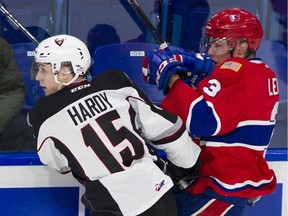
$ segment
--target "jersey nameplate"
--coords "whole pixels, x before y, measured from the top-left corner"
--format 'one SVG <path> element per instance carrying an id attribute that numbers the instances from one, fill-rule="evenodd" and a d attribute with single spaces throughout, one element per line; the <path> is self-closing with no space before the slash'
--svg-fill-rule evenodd
<path id="1" fill-rule="evenodd" d="M 80 102 L 78 102 L 67 110 L 67 111 L 75 126 L 107 110 L 113 108 L 112 104 L 109 101 L 107 97 L 105 92 L 101 93 L 100 93 L 92 95 L 84 100 Z"/>

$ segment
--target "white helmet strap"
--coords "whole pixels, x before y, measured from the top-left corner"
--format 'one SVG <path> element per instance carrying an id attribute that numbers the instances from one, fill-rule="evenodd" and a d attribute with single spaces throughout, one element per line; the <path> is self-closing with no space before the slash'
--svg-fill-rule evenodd
<path id="1" fill-rule="evenodd" d="M 58 82 L 57 91 L 61 90 L 63 87 L 63 83 L 62 82 Z"/>
<path id="2" fill-rule="evenodd" d="M 60 82 L 58 79 L 58 74 L 55 74 L 54 77 L 55 82 L 58 84 L 60 85 L 58 85 L 61 90 L 62 86 L 67 86 L 73 83 L 79 76 L 80 75 L 76 74 L 75 75 L 69 82 L 63 83 L 65 82 Z"/>
<path id="3" fill-rule="evenodd" d="M 76 80 L 79 76 L 79 74 L 75 74 L 75 75 L 69 82 L 65 83 L 63 83 L 64 86 L 68 86 L 69 85 L 75 81 L 76 81 Z"/>

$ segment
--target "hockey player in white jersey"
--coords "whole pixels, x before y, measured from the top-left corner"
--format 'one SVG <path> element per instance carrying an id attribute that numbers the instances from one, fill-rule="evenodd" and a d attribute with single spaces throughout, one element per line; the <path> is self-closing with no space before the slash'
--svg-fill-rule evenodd
<path id="1" fill-rule="evenodd" d="M 35 63 L 36 77 L 45 93 L 45 97 L 41 98 L 27 115 L 28 122 L 34 129 L 34 134 L 37 139 L 37 151 L 42 162 L 63 174 L 71 172 L 78 181 L 85 186 L 86 190 L 82 197 L 82 201 L 86 207 L 90 209 L 92 216 L 117 215 L 125 215 L 129 216 L 142 215 L 172 216 L 177 215 L 176 205 L 171 189 L 174 183 L 169 176 L 164 174 L 160 168 L 155 164 L 156 156 L 150 153 L 149 145 L 165 151 L 169 161 L 185 170 L 193 169 L 198 157 L 200 149 L 190 138 L 181 120 L 178 116 L 169 113 L 154 105 L 147 97 L 123 72 L 116 70 L 109 70 L 98 75 L 90 82 L 84 77 L 90 65 L 91 57 L 85 44 L 77 38 L 67 35 L 57 35 L 44 40 L 36 47 Z"/>

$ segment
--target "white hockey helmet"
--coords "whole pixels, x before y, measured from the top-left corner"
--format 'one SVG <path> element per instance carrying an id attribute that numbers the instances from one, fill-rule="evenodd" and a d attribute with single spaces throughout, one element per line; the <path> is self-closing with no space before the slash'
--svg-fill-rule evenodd
<path id="1" fill-rule="evenodd" d="M 91 62 L 91 57 L 88 49 L 86 45 L 80 40 L 76 37 L 64 34 L 53 36 L 42 41 L 38 46 L 35 51 L 35 63 L 50 63 L 55 76 L 61 68 L 61 64 L 65 62 L 70 62 L 74 73 L 75 73 L 75 77 L 85 74 L 90 66 Z"/>

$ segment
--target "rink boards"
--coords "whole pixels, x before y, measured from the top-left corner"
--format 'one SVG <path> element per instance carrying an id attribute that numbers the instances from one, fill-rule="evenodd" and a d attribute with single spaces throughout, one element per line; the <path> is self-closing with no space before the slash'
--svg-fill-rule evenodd
<path id="1" fill-rule="evenodd" d="M 71 174 L 62 175 L 46 166 L 42 165 L 35 153 L 19 154 L 2 153 L 0 156 L 0 198 L 1 196 L 0 209 L 1 215 L 6 216 L 40 216 L 87 216 L 88 212 L 81 203 L 81 196 L 85 189 L 73 178 Z M 266 215 L 281 216 L 287 215 L 287 208 L 288 174 L 287 149 L 276 149 L 267 151 L 267 158 L 269 165 L 275 172 L 277 176 L 277 187 L 274 193 L 262 198 L 255 206 L 247 209 L 245 216 L 259 215 L 266 216 Z"/>

